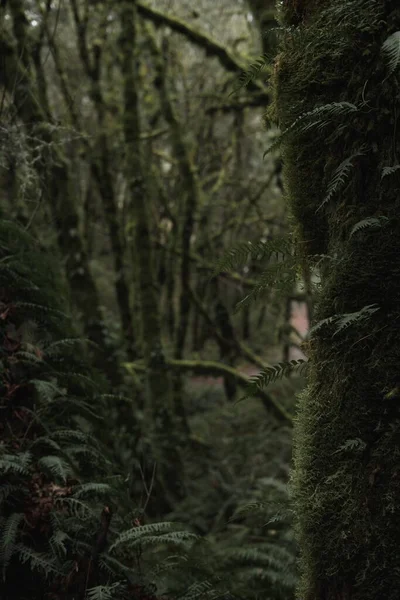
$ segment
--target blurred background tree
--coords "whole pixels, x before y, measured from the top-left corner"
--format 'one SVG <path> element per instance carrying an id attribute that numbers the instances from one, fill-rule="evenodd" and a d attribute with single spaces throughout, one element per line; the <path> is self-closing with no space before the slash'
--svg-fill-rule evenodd
<path id="1" fill-rule="evenodd" d="M 294 396 L 303 383 L 301 376 L 275 383 L 245 403 L 236 405 L 251 376 L 279 361 L 302 358 L 300 346 L 307 330 L 311 306 L 310 275 L 298 265 L 284 286 L 276 285 L 283 254 L 279 251 L 270 259 L 278 276 L 267 279 L 261 254 L 246 255 L 237 267 L 216 270 L 216 263 L 232 249 L 249 242 L 276 243 L 289 239 L 290 227 L 282 192 L 281 161 L 277 153 L 261 158 L 276 133 L 263 128 L 263 115 L 271 100 L 268 79 L 277 42 L 274 2 L 210 0 L 160 0 L 126 3 L 113 0 L 6 0 L 0 8 L 1 171 L 0 212 L 23 226 L 58 258 L 77 332 L 92 342 L 86 352 L 120 398 L 104 408 L 109 427 L 100 433 L 116 465 L 126 474 L 132 498 L 141 505 L 144 490 L 152 490 L 145 503 L 149 518 L 169 515 L 187 523 L 223 550 L 252 543 L 261 545 L 259 557 L 234 555 L 228 560 L 250 567 L 247 575 L 238 568 L 237 579 L 249 595 L 273 588 L 274 568 L 267 574 L 270 538 L 292 558 L 295 552 L 287 515 L 266 530 L 254 515 L 229 522 L 243 504 L 255 502 L 262 513 L 266 496 L 285 503 Z M 278 597 L 292 597 L 294 571 L 276 587 Z M 239 312 L 236 304 L 247 298 Z"/>

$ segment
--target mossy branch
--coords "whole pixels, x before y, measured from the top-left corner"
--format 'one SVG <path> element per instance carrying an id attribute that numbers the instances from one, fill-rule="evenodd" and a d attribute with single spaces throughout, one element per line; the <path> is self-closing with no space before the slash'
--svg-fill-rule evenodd
<path id="1" fill-rule="evenodd" d="M 167 26 L 186 37 L 187 39 L 205 50 L 207 54 L 216 56 L 224 67 L 229 71 L 236 73 L 242 73 L 247 70 L 246 62 L 248 60 L 244 58 L 237 58 L 222 45 L 206 34 L 197 30 L 183 20 L 177 18 L 155 9 L 141 2 L 137 2 L 137 6 L 138 12 L 143 18 L 151 20 L 157 26 Z M 265 87 L 257 81 L 253 81 L 249 87 L 253 90 L 260 92 L 264 98 L 264 105 L 269 102 L 269 95 Z"/>
<path id="2" fill-rule="evenodd" d="M 179 360 L 167 359 L 165 363 L 166 367 L 178 372 L 188 372 L 198 375 L 217 377 L 215 378 L 229 376 L 235 379 L 237 384 L 248 392 L 251 379 L 236 369 L 225 364 L 213 361 L 189 360 Z M 274 398 L 261 389 L 256 389 L 254 395 L 261 399 L 264 406 L 268 412 L 281 422 L 289 426 L 293 426 L 293 418 L 285 408 Z M 146 372 L 145 365 L 138 363 L 124 363 L 125 368 L 130 372 Z"/>

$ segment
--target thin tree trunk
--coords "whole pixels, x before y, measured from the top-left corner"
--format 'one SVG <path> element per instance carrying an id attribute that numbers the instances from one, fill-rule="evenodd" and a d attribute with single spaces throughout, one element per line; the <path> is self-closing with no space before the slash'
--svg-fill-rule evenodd
<path id="1" fill-rule="evenodd" d="M 69 164 L 58 143 L 46 116 L 37 102 L 31 74 L 31 64 L 30 55 L 31 43 L 27 31 L 28 23 L 21 0 L 10 0 L 9 4 L 13 20 L 13 29 L 17 44 L 16 49 L 3 29 L 3 36 L 0 40 L 4 68 L 3 73 L 3 83 L 12 97 L 17 114 L 23 123 L 34 146 L 39 141 L 42 146 L 40 159 L 34 163 L 42 183 L 44 193 L 56 227 L 59 248 L 64 262 L 73 302 L 81 315 L 87 337 L 99 346 L 94 356 L 97 367 L 107 370 L 109 376 L 115 381 L 117 376 L 110 362 L 106 362 L 103 353 L 105 342 L 98 293 L 90 271 L 86 250 L 80 234 L 79 220 L 73 193 Z M 43 78 L 41 96 L 45 93 Z M 39 66 L 36 59 L 36 69 Z"/>
<path id="2" fill-rule="evenodd" d="M 183 467 L 179 451 L 180 443 L 174 418 L 171 378 L 165 359 L 161 339 L 160 311 L 153 269 L 153 254 L 151 242 L 147 191 L 144 177 L 140 143 L 140 128 L 139 105 L 137 85 L 138 79 L 137 66 L 133 56 L 136 48 L 137 9 L 135 0 L 122 0 L 120 4 L 121 28 L 120 46 L 122 57 L 122 68 L 124 92 L 124 128 L 126 148 L 127 175 L 132 201 L 132 212 L 136 226 L 134 247 L 137 266 L 140 303 L 142 322 L 142 339 L 146 371 L 146 410 L 147 424 L 151 430 L 152 450 L 156 458 L 158 478 L 162 483 L 167 504 L 171 507 L 183 496 Z"/>

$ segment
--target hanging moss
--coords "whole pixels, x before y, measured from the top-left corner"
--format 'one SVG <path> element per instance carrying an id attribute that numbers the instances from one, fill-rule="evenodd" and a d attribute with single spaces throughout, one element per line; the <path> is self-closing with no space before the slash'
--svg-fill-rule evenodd
<path id="1" fill-rule="evenodd" d="M 398 218 L 400 182 L 398 163 L 400 139 L 396 129 L 399 110 L 399 62 L 396 56 L 400 26 L 400 9 L 397 2 L 376 0 L 338 0 L 334 2 L 283 2 L 281 18 L 285 26 L 280 52 L 276 60 L 274 80 L 274 104 L 268 115 L 277 120 L 283 134 L 281 141 L 287 197 L 311 264 L 320 258 L 316 254 L 330 255 L 322 272 L 322 287 L 314 315 L 318 325 L 311 337 L 309 386 L 300 398 L 296 428 L 292 492 L 297 518 L 297 535 L 301 550 L 299 600 L 368 600 L 400 598 L 400 501 L 400 406 L 397 392 L 400 356 L 400 222 Z"/>

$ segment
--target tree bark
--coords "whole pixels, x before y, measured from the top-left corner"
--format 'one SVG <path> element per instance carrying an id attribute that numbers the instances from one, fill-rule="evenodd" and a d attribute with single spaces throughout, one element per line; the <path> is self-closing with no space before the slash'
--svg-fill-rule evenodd
<path id="1" fill-rule="evenodd" d="M 300 398 L 296 425 L 292 490 L 301 554 L 299 600 L 394 600 L 400 597 L 400 521 L 399 508 L 400 484 L 398 450 L 400 438 L 399 411 L 400 307 L 400 222 L 398 215 L 400 142 L 396 127 L 399 104 L 399 48 L 400 9 L 394 0 L 351 0 L 299 2 L 284 1 L 280 17 L 287 26 L 275 67 L 275 116 L 283 132 L 308 111 L 316 112 L 300 120 L 282 139 L 286 193 L 311 267 L 323 261 L 321 288 L 313 313 L 315 328 L 307 347 L 310 363 L 308 387 Z"/>

